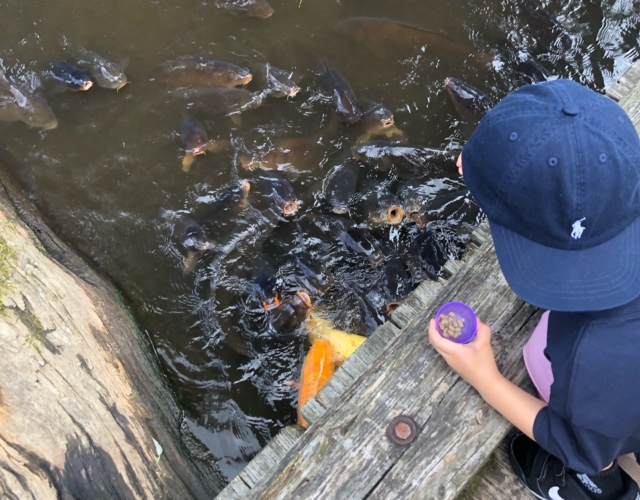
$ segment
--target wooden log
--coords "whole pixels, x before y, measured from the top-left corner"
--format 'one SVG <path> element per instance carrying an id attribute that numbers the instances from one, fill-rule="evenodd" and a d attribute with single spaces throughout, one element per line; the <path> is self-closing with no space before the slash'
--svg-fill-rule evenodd
<path id="1" fill-rule="evenodd" d="M 0 359 L 0 497 L 5 498 L 65 499 L 73 498 L 210 498 L 222 487 L 222 480 L 205 460 L 195 460 L 182 443 L 181 415 L 157 368 L 157 360 L 123 303 L 117 291 L 58 239 L 41 220 L 4 171 L 0 171 Z M 204 458 L 207 450 L 195 450 Z"/>

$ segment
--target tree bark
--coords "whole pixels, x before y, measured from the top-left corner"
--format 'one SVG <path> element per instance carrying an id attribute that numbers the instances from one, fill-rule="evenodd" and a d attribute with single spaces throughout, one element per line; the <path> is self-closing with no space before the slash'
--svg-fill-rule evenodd
<path id="1" fill-rule="evenodd" d="M 148 341 L 143 337 L 115 288 L 95 272 L 52 233 L 6 173 L 0 169 L 0 498 L 76 498 L 212 498 L 222 485 L 222 481 L 206 458 L 206 450 L 186 450 L 181 414 L 158 369 L 157 360 Z"/>

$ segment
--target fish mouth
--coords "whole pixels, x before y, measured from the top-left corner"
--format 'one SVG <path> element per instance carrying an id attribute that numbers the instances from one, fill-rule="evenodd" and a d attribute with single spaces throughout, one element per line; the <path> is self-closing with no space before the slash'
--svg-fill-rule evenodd
<path id="1" fill-rule="evenodd" d="M 242 180 L 239 182 L 239 186 L 240 190 L 244 196 L 246 196 L 250 193 L 251 189 L 251 183 L 247 180 Z"/>
<path id="2" fill-rule="evenodd" d="M 391 118 L 383 119 L 381 122 L 382 127 L 386 129 L 387 128 L 393 127 L 395 124 L 395 120 L 392 116 Z"/>
<path id="3" fill-rule="evenodd" d="M 124 82 L 117 84 L 114 88 L 116 92 L 118 92 L 130 83 L 128 81 L 124 81 Z"/>
<path id="4" fill-rule="evenodd" d="M 275 295 L 271 300 L 263 302 L 263 311 L 268 312 L 279 307 L 282 303 L 282 300 L 279 294 Z"/>
<path id="5" fill-rule="evenodd" d="M 386 216 L 386 220 L 388 224 L 392 225 L 396 225 L 400 224 L 403 220 L 405 215 L 405 211 L 401 206 L 397 205 L 392 205 L 387 209 Z"/>
<path id="6" fill-rule="evenodd" d="M 286 93 L 285 92 L 286 97 L 292 98 L 296 96 L 300 91 L 301 89 L 302 88 L 296 85 L 291 87 L 290 87 Z"/>
<path id="7" fill-rule="evenodd" d="M 312 301 L 310 296 L 306 291 L 300 290 L 296 292 L 296 295 L 303 303 L 308 309 L 311 309 L 312 305 Z"/>
<path id="8" fill-rule="evenodd" d="M 429 222 L 428 218 L 425 214 L 419 211 L 413 211 L 407 214 L 407 218 L 409 221 L 417 225 L 418 227 L 423 228 L 427 226 Z"/>
<path id="9" fill-rule="evenodd" d="M 90 80 L 87 80 L 79 86 L 79 90 L 82 91 L 87 91 L 91 89 L 94 85 L 94 82 Z"/>
<path id="10" fill-rule="evenodd" d="M 203 146 L 198 146 L 187 150 L 187 153 L 193 156 L 199 156 L 204 155 L 206 154 L 208 145 L 201 145 Z"/>
<path id="11" fill-rule="evenodd" d="M 290 201 L 285 203 L 282 208 L 282 212 L 283 216 L 288 217 L 293 216 L 297 214 L 302 204 L 301 200 Z"/>
<path id="12" fill-rule="evenodd" d="M 250 83 L 251 83 L 253 79 L 253 75 L 250 73 L 246 75 L 246 76 L 238 78 L 235 82 L 236 86 L 246 86 Z"/>

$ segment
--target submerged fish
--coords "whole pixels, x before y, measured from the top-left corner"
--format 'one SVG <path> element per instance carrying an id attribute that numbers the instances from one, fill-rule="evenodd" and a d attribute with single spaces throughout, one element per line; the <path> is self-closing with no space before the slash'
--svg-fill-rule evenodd
<path id="1" fill-rule="evenodd" d="M 275 329 L 281 332 L 287 332 L 292 331 L 299 327 L 307 318 L 311 305 L 311 300 L 308 294 L 303 291 L 298 291 L 293 295 L 282 298 L 278 295 L 263 304 L 264 309 L 269 315 L 269 322 Z"/>
<path id="2" fill-rule="evenodd" d="M 0 121 L 20 121 L 31 127 L 47 130 L 55 129 L 58 124 L 57 119 L 44 97 L 39 92 L 39 80 L 33 75 L 25 81 L 10 80 L 0 68 Z"/>
<path id="3" fill-rule="evenodd" d="M 178 247 L 183 256 L 183 271 L 185 274 L 190 273 L 194 270 L 198 262 L 205 253 L 215 250 L 215 246 L 208 237 L 204 228 L 190 216 L 184 215 L 179 218 L 174 227 L 173 231 L 177 241 Z"/>
<path id="4" fill-rule="evenodd" d="M 383 187 L 378 187 L 363 195 L 358 202 L 358 211 L 363 215 L 367 222 L 373 226 L 390 225 L 396 225 L 401 224 L 405 216 L 405 212 L 398 197 L 393 194 Z"/>
<path id="5" fill-rule="evenodd" d="M 387 171 L 395 165 L 400 165 L 407 164 L 413 167 L 422 169 L 426 167 L 429 161 L 435 159 L 453 159 L 452 155 L 447 151 L 419 146 L 390 144 L 387 142 L 361 144 L 354 152 L 353 156 L 358 160 L 369 165 L 375 166 L 382 171 Z"/>
<path id="6" fill-rule="evenodd" d="M 364 111 L 360 121 L 354 126 L 354 130 L 356 137 L 356 145 L 367 143 L 372 139 L 382 137 L 389 139 L 404 139 L 404 132 L 396 126 L 393 112 L 382 104 L 376 104 Z"/>
<path id="7" fill-rule="evenodd" d="M 248 69 L 228 62 L 198 57 L 186 57 L 164 63 L 161 68 L 163 81 L 171 88 L 184 88 L 193 89 L 215 87 L 229 88 L 247 86 L 252 80 L 252 74 Z"/>
<path id="8" fill-rule="evenodd" d="M 444 85 L 448 96 L 454 108 L 459 116 L 468 123 L 475 123 L 479 121 L 493 105 L 488 96 L 476 88 L 456 78 L 446 78 Z"/>
<path id="9" fill-rule="evenodd" d="M 386 50 L 397 52 L 409 51 L 424 46 L 428 46 L 442 54 L 448 54 L 460 57 L 468 55 L 471 51 L 467 45 L 457 42 L 444 33 L 430 30 L 399 21 L 386 18 L 366 17 L 352 17 L 339 22 L 336 27 L 340 33 L 350 37 L 357 42 L 379 52 Z"/>
<path id="10" fill-rule="evenodd" d="M 324 149 L 319 139 L 315 137 L 295 137 L 293 138 L 286 138 L 278 140 L 272 149 L 265 153 L 253 156 L 244 153 L 239 155 L 239 159 L 241 167 L 250 171 L 261 170 L 284 171 L 299 171 L 309 167 L 313 168 L 318 164 L 324 152 Z"/>
<path id="11" fill-rule="evenodd" d="M 321 317 L 316 313 L 311 313 L 308 318 L 305 324 L 308 331 L 308 336 L 311 343 L 313 345 L 320 341 L 325 341 L 330 343 L 335 353 L 334 362 L 338 367 L 342 364 L 368 339 L 363 336 L 346 332 L 335 328 L 333 323 Z"/>
<path id="12" fill-rule="evenodd" d="M 356 123 L 363 117 L 363 113 L 359 106 L 354 92 L 347 80 L 333 67 L 327 63 L 321 63 L 321 69 L 320 82 L 324 91 L 330 95 L 338 116 L 344 123 L 351 125 Z"/>
<path id="13" fill-rule="evenodd" d="M 128 84 L 128 79 L 124 71 L 125 63 L 117 63 L 97 53 L 82 47 L 79 51 L 78 65 L 87 69 L 91 74 L 98 86 L 108 89 L 119 90 Z"/>
<path id="14" fill-rule="evenodd" d="M 191 169 L 196 157 L 208 153 L 216 153 L 227 150 L 229 146 L 229 142 L 225 140 L 223 141 L 210 139 L 203 124 L 199 121 L 193 118 L 188 118 L 183 124 L 180 133 L 181 140 L 185 151 L 185 154 L 181 161 L 182 171 L 188 173 Z"/>
<path id="15" fill-rule="evenodd" d="M 77 65 L 63 62 L 55 62 L 48 65 L 44 73 L 46 77 L 60 85 L 73 91 L 88 91 L 93 87 L 94 83 L 90 73 L 84 70 Z"/>
<path id="16" fill-rule="evenodd" d="M 220 9 L 221 9 L 236 13 L 244 14 L 250 17 L 254 17 L 263 19 L 267 19 L 273 15 L 274 10 L 267 0 L 216 0 L 215 5 Z"/>
<path id="17" fill-rule="evenodd" d="M 310 349 L 305 358 L 302 369 L 298 398 L 298 423 L 302 428 L 307 428 L 309 424 L 303 416 L 302 411 L 305 405 L 311 400 L 325 387 L 332 377 L 335 371 L 335 351 L 329 341 L 320 339 L 313 344 Z"/>
<path id="18" fill-rule="evenodd" d="M 332 212 L 336 214 L 344 214 L 348 213 L 352 202 L 355 198 L 361 174 L 361 168 L 356 162 L 348 162 L 343 164 L 335 166 L 326 177 L 323 182 L 323 195 Z"/>
<path id="19" fill-rule="evenodd" d="M 252 83 L 272 97 L 293 97 L 297 95 L 300 89 L 294 78 L 293 72 L 281 69 L 274 66 L 269 63 L 253 65 L 251 68 L 254 78 Z"/>
<path id="20" fill-rule="evenodd" d="M 533 58 L 528 58 L 528 59 L 517 64 L 516 70 L 523 78 L 528 83 L 540 83 L 549 80 L 551 76 L 545 67 L 540 62 Z"/>
<path id="21" fill-rule="evenodd" d="M 263 185 L 266 184 L 266 195 L 270 198 L 276 209 L 283 217 L 291 217 L 297 214 L 302 205 L 302 201 L 298 199 L 292 186 L 287 180 L 281 177 L 262 177 L 260 180 Z"/>

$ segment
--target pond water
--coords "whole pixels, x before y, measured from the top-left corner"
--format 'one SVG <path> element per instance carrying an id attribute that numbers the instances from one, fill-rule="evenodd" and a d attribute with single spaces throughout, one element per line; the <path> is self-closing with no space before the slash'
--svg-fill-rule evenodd
<path id="1" fill-rule="evenodd" d="M 457 77 L 484 91 L 494 101 L 527 81 L 520 63 L 535 58 L 552 76 L 572 78 L 601 91 L 640 56 L 640 2 L 628 0 L 594 2 L 576 1 L 475 0 L 450 2 L 427 0 L 271 0 L 275 13 L 267 20 L 228 14 L 210 1 L 113 0 L 109 2 L 0 0 L 4 22 L 0 38 L 0 58 L 18 73 L 39 72 L 50 61 L 73 60 L 75 51 L 84 46 L 118 60 L 128 59 L 129 85 L 118 92 L 98 88 L 82 94 L 45 90 L 59 123 L 55 130 L 39 131 L 18 123 L 0 123 L 2 153 L 54 230 L 118 284 L 154 345 L 190 429 L 206 444 L 217 465 L 222 486 L 283 426 L 295 421 L 296 391 L 294 386 L 307 345 L 303 325 L 273 326 L 274 315 L 262 306 L 274 296 L 305 288 L 316 306 L 340 328 L 368 336 L 385 318 L 385 306 L 404 297 L 422 279 L 433 278 L 446 259 L 460 257 L 469 231 L 481 217 L 458 177 L 452 160 L 473 126 L 456 114 L 442 87 L 445 77 Z M 365 138 L 335 120 L 330 101 L 321 95 L 317 71 L 328 62 L 346 78 L 361 102 L 382 103 L 393 112 L 405 144 L 442 150 L 446 153 L 416 165 L 399 164 L 388 170 L 378 164 L 357 167 L 362 192 L 382 185 L 397 193 L 412 185 L 427 208 L 428 225 L 374 226 L 366 213 L 331 214 L 322 195 L 326 177 L 337 166 L 345 164 Z M 206 56 L 250 67 L 265 61 L 294 73 L 302 90 L 293 98 L 267 99 L 262 106 L 231 116 L 227 98 L 184 97 L 169 93 L 158 77 L 163 62 L 183 56 Z M 309 138 L 315 152 L 276 174 L 289 181 L 302 205 L 296 215 L 286 218 L 276 213 L 269 187 L 275 173 L 243 169 L 240 156 L 265 154 L 283 138 Z M 402 33 L 369 30 L 366 41 L 335 25 L 354 16 L 391 18 L 448 34 L 450 40 L 441 46 L 413 46 Z M 188 174 L 180 169 L 182 150 L 177 136 L 186 117 L 200 118 L 211 137 L 231 140 L 227 150 L 197 158 Z M 212 249 L 185 263 L 180 235 L 186 219 L 203 226 Z M 245 201 L 220 202 L 238 179 L 248 179 L 253 189 Z"/>

